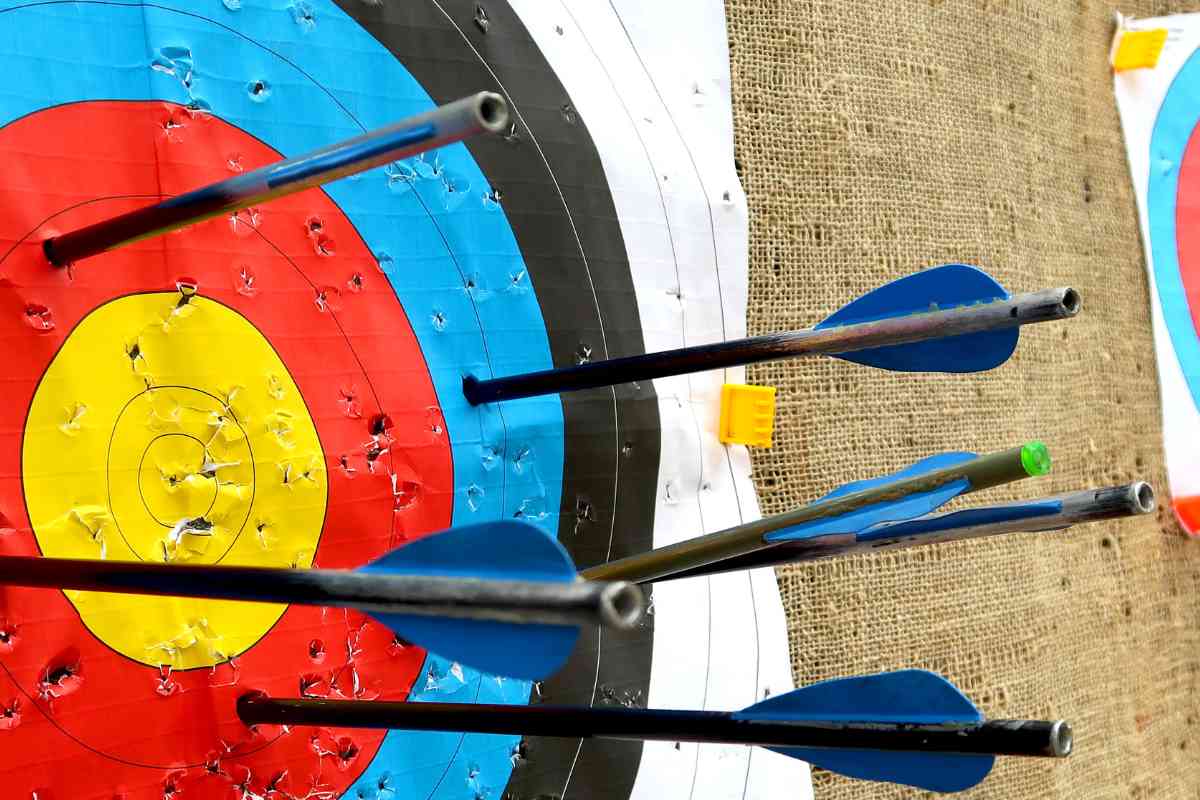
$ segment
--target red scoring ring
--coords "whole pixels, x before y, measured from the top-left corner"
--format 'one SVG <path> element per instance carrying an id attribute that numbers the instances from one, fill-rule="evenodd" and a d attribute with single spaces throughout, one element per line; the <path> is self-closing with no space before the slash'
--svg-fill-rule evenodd
<path id="1" fill-rule="evenodd" d="M 0 538 L 0 553 L 38 554 L 24 505 L 20 476 L 23 423 L 39 379 L 71 330 L 92 310 L 118 296 L 137 292 L 176 291 L 179 279 L 195 280 L 201 294 L 237 310 L 267 338 L 300 389 L 324 449 L 329 489 L 325 523 L 314 563 L 322 567 L 357 567 L 401 541 L 450 525 L 453 487 L 450 445 L 436 420 L 436 396 L 416 338 L 394 293 L 360 236 L 327 195 L 317 189 L 277 200 L 257 211 L 256 229 L 222 218 L 82 262 L 69 274 L 49 266 L 41 253 L 40 239 L 102 218 L 280 159 L 279 153 L 221 120 L 165 102 L 92 102 L 48 108 L 0 129 L 0 148 L 7 163 L 0 231 L 0 330 L 7 362 L 5 391 L 0 396 L 0 527 L 14 530 Z M 101 789 L 160 800 L 166 783 L 192 797 L 221 797 L 243 783 L 262 793 L 269 785 L 301 795 L 317 783 L 341 794 L 373 759 L 384 732 L 296 730 L 273 739 L 252 735 L 235 719 L 234 700 L 248 689 L 297 697 L 303 682 L 314 695 L 404 698 L 425 658 L 420 648 L 394 645 L 392 632 L 357 613 L 294 607 L 232 667 L 178 672 L 168 677 L 116 653 L 90 634 L 62 593 L 6 587 L 0 590 L 0 663 L 9 677 L 0 683 L 0 784 L 17 797 L 51 784 L 65 797 L 89 797 Z M 367 454 L 383 426 L 386 452 Z M 56 671 L 61 687 L 45 686 L 46 673 Z M 64 679 L 63 666 L 82 679 Z"/>
<path id="2" fill-rule="evenodd" d="M 1200 335 L 1200 125 L 1189 136 L 1180 166 L 1176 205 L 1176 233 L 1180 278 L 1185 290 L 1193 326 Z"/>
<path id="3" fill-rule="evenodd" d="M 1200 125 L 1191 132 L 1184 151 L 1180 167 L 1176 203 L 1176 234 L 1179 274 L 1186 296 L 1186 305 L 1190 311 L 1191 323 L 1200 337 Z M 1175 496 L 1172 501 L 1175 512 L 1186 530 L 1194 535 L 1200 531 L 1200 496 Z"/>

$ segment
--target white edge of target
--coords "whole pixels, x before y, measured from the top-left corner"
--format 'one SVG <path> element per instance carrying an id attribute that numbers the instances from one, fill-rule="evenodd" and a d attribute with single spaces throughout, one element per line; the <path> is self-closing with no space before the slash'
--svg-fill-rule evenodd
<path id="1" fill-rule="evenodd" d="M 693 0 L 686 5 L 628 0 L 509 0 L 590 128 L 611 191 L 629 259 L 647 351 L 698 345 L 745 336 L 748 281 L 748 210 L 734 167 L 729 55 L 722 0 Z M 762 570 L 668 582 L 655 586 L 653 658 L 647 706 L 660 708 L 734 710 L 793 688 L 785 616 L 774 571 Z M 742 368 L 655 380 L 663 431 L 653 541 L 658 547 L 760 518 L 746 448 L 720 444 L 717 434 L 722 383 L 744 383 Z M 707 800 L 711 798 L 812 798 L 808 764 L 758 748 L 650 742 L 645 746 L 631 797 L 658 800 Z M 568 781 L 561 795 L 585 797 L 589 791 Z"/>

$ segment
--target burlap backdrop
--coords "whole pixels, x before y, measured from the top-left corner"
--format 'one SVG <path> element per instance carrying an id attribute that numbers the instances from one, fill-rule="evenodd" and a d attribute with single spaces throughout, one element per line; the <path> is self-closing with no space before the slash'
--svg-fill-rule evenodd
<path id="1" fill-rule="evenodd" d="M 750 379 L 779 388 L 775 447 L 754 452 L 755 478 L 767 514 L 789 509 L 842 482 L 898 468 L 922 456 L 950 448 L 987 451 L 1042 437 L 1056 459 L 1053 475 L 980 495 L 974 501 L 997 501 L 1146 478 L 1165 494 L 1159 406 L 1142 250 L 1107 60 L 1113 5 L 1085 0 L 953 0 L 852 2 L 848 0 L 727 0 L 738 158 L 751 209 L 750 333 L 806 327 L 858 293 L 922 266 L 959 260 L 984 266 L 1015 292 L 1069 284 L 1081 290 L 1084 312 L 1074 321 L 1025 329 L 1016 356 L 1000 370 L 976 376 L 897 375 L 821 359 L 756 367 Z M 1067 718 L 1076 725 L 1076 753 L 1065 762 L 1005 759 L 971 796 L 994 798 L 1197 798 L 1200 790 L 1200 542 L 1187 542 L 1167 512 L 1131 521 L 787 568 L 780 573 L 796 681 L 916 666 L 947 674 L 993 717 Z M 816 774 L 818 799 L 912 796 L 909 790 Z M 1200 3 L 1129 2 L 1120 10 L 1140 16 L 1200 8 Z"/>

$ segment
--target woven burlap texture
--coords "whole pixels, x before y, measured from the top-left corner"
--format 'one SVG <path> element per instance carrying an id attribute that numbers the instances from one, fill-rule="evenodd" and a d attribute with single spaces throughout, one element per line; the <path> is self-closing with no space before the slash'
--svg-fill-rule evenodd
<path id="1" fill-rule="evenodd" d="M 955 261 L 982 265 L 1013 292 L 1074 285 L 1084 298 L 1082 315 L 1069 322 L 1027 327 L 1012 361 L 991 373 L 965 376 L 900 375 L 824 359 L 771 364 L 751 369 L 750 381 L 779 388 L 774 448 L 754 451 L 754 474 L 766 514 L 790 509 L 847 480 L 874 476 L 943 450 L 993 451 L 1041 437 L 1055 458 L 1054 474 L 971 497 L 973 503 L 1030 497 L 1145 478 L 1165 496 L 1160 412 L 1142 247 L 1107 59 L 1114 5 L 1083 0 L 885 1 L 727 0 L 738 162 L 751 213 L 750 333 L 807 327 L 857 294 L 921 267 Z M 993 718 L 1067 718 L 1076 726 L 1076 752 L 1066 761 L 1002 758 L 987 781 L 963 796 L 983 798 L 1200 798 L 1200 542 L 1187 541 L 1167 511 L 1158 515 L 1040 535 L 1020 535 L 784 568 L 779 572 L 797 684 L 846 675 L 916 666 L 946 674 Z M 920 793 L 892 785 L 851 781 L 817 771 L 817 799 L 910 797 Z M 1196 9 L 1200 5 L 1141 2 L 1119 7 L 1138 16 Z"/>

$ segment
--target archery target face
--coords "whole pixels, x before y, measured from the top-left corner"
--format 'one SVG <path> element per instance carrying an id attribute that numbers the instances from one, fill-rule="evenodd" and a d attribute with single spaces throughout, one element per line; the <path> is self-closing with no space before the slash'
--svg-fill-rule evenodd
<path id="1" fill-rule="evenodd" d="M 1172 509 L 1187 533 L 1200 536 L 1200 452 L 1194 444 L 1200 429 L 1200 240 L 1195 232 L 1200 219 L 1200 59 L 1197 55 L 1200 30 L 1188 16 L 1166 22 L 1162 19 L 1137 20 L 1136 27 L 1144 29 L 1168 25 L 1172 31 L 1156 67 L 1115 74 L 1114 80 L 1143 229 L 1150 283 L 1152 320 L 1163 411 L 1163 435 Z"/>
<path id="2" fill-rule="evenodd" d="M 6 215 L 4 238 L 19 243 L 3 262 L 9 281 L 36 289 L 39 311 L 8 314 L 3 335 L 25 351 L 4 400 L 11 418 L 25 407 L 18 482 L 5 483 L 5 508 L 26 507 L 32 538 L 23 545 L 47 556 L 290 567 L 359 565 L 414 535 L 449 526 L 451 507 L 450 447 L 425 361 L 394 293 L 344 214 L 324 194 L 312 193 L 95 259 L 95 272 L 49 272 L 36 246 L 47 231 L 73 228 L 160 194 L 170 194 L 276 160 L 279 154 L 220 119 L 165 102 L 84 101 L 30 114 L 0 130 L 0 148 L 23 151 L 27 186 L 62 186 L 83 204 L 45 193 L 30 196 L 19 215 Z M 425 656 L 358 614 L 272 605 L 67 591 L 8 590 L 5 611 L 8 620 L 52 618 L 57 636 L 44 623 L 27 625 L 5 668 L 29 702 L 43 702 L 52 717 L 29 713 L 10 736 L 52 738 L 51 724 L 79 745 L 117 762 L 166 769 L 212 762 L 218 741 L 236 755 L 260 748 L 244 769 L 307 778 L 313 745 L 302 736 L 250 738 L 231 712 L 236 694 L 262 682 L 284 695 L 403 696 L 409 691 Z M 345 783 L 369 761 L 384 734 L 332 735 L 320 748 L 346 770 Z M 71 714 L 71 703 L 95 692 L 117 713 Z M 218 778 L 185 774 L 173 780 L 182 788 Z M 34 772 L 35 779 L 57 786 L 62 780 Z M 128 131 L 152 133 L 131 146 Z"/>
<path id="3" fill-rule="evenodd" d="M 83 3 L 66 8 L 9 9 L 0 20 L 28 32 L 27 49 L 4 64 L 15 71 L 38 70 L 36 54 L 73 50 L 89 67 L 54 74 L 48 97 L 22 97 L 4 107 L 0 146 L 15 165 L 5 178 L 4 338 L 9 359 L 4 407 L 4 553 L 293 567 L 356 567 L 405 540 L 462 521 L 522 516 L 555 531 L 562 466 L 561 415 L 557 402 L 527 403 L 529 422 L 467 407 L 459 389 L 462 374 L 549 367 L 550 361 L 536 296 L 497 196 L 464 147 L 455 147 L 101 256 L 68 271 L 49 269 L 40 253 L 40 239 L 360 132 L 435 104 L 387 51 L 337 10 L 216 9 L 248 34 L 178 9 Z M 381 754 L 387 732 L 248 730 L 235 720 L 233 700 L 251 688 L 286 696 L 526 701 L 528 683 L 487 679 L 409 645 L 361 615 L 337 610 L 8 588 L 0 605 L 0 658 L 11 683 L 2 693 L 6 789 L 40 796 L 225 796 L 230 791 L 359 793 L 363 786 L 434 793 L 459 751 L 502 783 L 516 739 L 492 736 L 485 751 L 456 735 L 408 735 Z M 346 46 L 329 62 L 309 49 L 315 18 Z M 290 41 L 267 48 L 246 37 L 268 21 Z M 389 88 L 387 97 L 352 94 L 355 75 Z"/>
<path id="4" fill-rule="evenodd" d="M 712 432 L 720 373 L 471 408 L 460 394 L 464 374 L 489 377 L 628 355 L 743 335 L 746 213 L 732 165 L 728 106 L 707 76 L 727 71 L 720 23 L 675 85 L 656 85 L 646 37 L 683 28 L 673 10 L 651 4 L 538 3 L 497 0 L 227 0 L 135 2 L 0 0 L 0 156 L 0 319 L 6 382 L 0 397 L 0 553 L 352 568 L 414 537 L 452 525 L 517 518 L 557 536 L 581 568 L 745 521 L 757 514 L 746 452 L 722 447 Z M 697 745 L 331 729 L 245 729 L 234 718 L 235 697 L 253 688 L 281 696 L 481 702 L 739 707 L 791 688 L 783 613 L 770 571 L 683 583 L 657 593 L 639 632 L 618 637 L 590 631 L 562 671 L 538 686 L 482 674 L 411 645 L 361 615 L 330 609 L 116 598 L 93 593 L 0 589 L 0 795 L 51 800 L 499 798 L 556 796 L 761 797 L 807 784 L 803 764 L 767 752 Z M 505 93 L 515 118 L 509 134 L 472 140 L 57 270 L 43 260 L 40 239 L 393 122 L 484 89 Z M 712 23 L 714 2 L 687 25 Z"/>
<path id="5" fill-rule="evenodd" d="M 408 539 L 455 524 L 517 517 L 559 534 L 581 566 L 645 549 L 653 526 L 660 431 L 652 385 L 471 408 L 460 395 L 463 375 L 507 374 L 644 351 L 621 233 L 587 129 L 515 15 L 504 4 L 489 5 L 487 38 L 473 4 L 214 3 L 0 3 L 0 30 L 11 32 L 0 58 L 11 91 L 0 97 L 0 148 L 7 166 L 0 187 L 0 316 L 7 363 L 0 405 L 0 553 L 275 566 L 353 568 Z M 293 696 L 525 703 L 530 684 L 483 675 L 412 646 L 363 616 L 338 610 L 4 588 L 0 595 L 0 780 L 13 795 L 56 798 L 492 796 L 509 789 L 535 795 L 555 791 L 573 774 L 620 797 L 633 783 L 641 745 L 435 733 L 246 729 L 233 714 L 235 697 L 252 689 Z M 509 136 L 451 147 L 91 259 L 68 271 L 51 268 L 40 252 L 43 238 L 378 127 L 481 89 L 502 89 L 523 113 Z M 593 638 L 538 695 L 554 703 L 591 702 L 599 691 L 644 698 L 649 674 L 651 619 L 641 634 L 611 655 Z"/>

